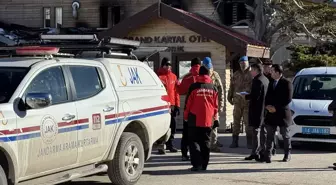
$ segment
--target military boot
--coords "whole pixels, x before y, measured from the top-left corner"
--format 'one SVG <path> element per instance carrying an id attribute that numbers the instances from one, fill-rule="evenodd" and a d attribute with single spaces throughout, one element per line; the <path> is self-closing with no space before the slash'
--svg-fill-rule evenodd
<path id="1" fill-rule="evenodd" d="M 239 139 L 239 135 L 233 135 L 232 138 L 232 144 L 228 147 L 233 148 L 238 148 L 239 147 L 238 144 Z"/>

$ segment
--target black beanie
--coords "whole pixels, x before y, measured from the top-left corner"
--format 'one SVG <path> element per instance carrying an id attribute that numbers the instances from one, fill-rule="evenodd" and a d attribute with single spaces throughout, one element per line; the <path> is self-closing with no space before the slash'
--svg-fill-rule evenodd
<path id="1" fill-rule="evenodd" d="M 191 61 L 191 67 L 197 65 L 201 65 L 202 63 L 201 59 L 197 57 L 198 58 L 193 58 Z"/>
<path id="2" fill-rule="evenodd" d="M 171 64 L 168 58 L 164 57 L 162 60 L 161 65 L 161 67 L 171 65 Z"/>
<path id="3" fill-rule="evenodd" d="M 210 73 L 209 68 L 208 70 L 205 66 L 201 66 L 199 71 L 199 75 L 209 75 Z"/>

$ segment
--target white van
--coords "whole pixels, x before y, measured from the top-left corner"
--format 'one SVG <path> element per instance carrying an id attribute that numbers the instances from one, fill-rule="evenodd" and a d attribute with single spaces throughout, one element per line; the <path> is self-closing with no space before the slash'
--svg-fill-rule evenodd
<path id="1" fill-rule="evenodd" d="M 312 68 L 306 68 L 298 72 L 293 80 L 293 99 L 290 105 L 293 116 L 293 124 L 290 128 L 290 134 L 292 137 L 292 141 L 305 142 L 313 142 L 336 143 L 336 125 L 332 121 L 332 115 L 328 111 L 328 106 L 336 96 L 336 67 L 316 67 Z M 282 144 L 282 138 L 279 134 L 279 144 Z"/>
<path id="2" fill-rule="evenodd" d="M 124 59 L 100 58 L 91 60 L 71 58 L 17 57 L 0 59 L 0 185 L 15 184 L 57 184 L 81 177 L 107 171 L 112 184 L 121 185 L 135 184 L 139 179 L 142 173 L 145 161 L 150 157 L 153 144 L 158 140 L 167 141 L 170 135 L 170 110 L 166 90 L 157 76 L 148 66 L 136 60 Z M 17 53 L 32 55 L 46 53 L 57 54 L 57 48 L 39 47 L 35 48 L 26 47 L 16 50 Z"/>

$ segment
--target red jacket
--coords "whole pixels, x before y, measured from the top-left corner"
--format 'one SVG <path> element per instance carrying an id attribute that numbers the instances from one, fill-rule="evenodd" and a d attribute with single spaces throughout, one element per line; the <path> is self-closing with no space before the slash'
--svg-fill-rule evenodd
<path id="1" fill-rule="evenodd" d="M 178 91 L 180 95 L 186 95 L 188 92 L 189 88 L 191 85 L 192 84 L 196 82 L 196 77 L 197 77 L 199 73 L 200 65 L 197 65 L 193 66 L 190 70 L 189 74 L 187 74 L 182 80 L 181 85 L 180 83 Z"/>
<path id="2" fill-rule="evenodd" d="M 189 92 L 187 96 L 187 103 L 186 108 L 184 111 L 184 120 L 188 120 L 188 127 L 211 127 L 213 122 L 213 118 L 216 119 L 218 118 L 218 94 L 217 90 L 213 84 L 211 78 L 208 76 L 197 76 L 197 82 L 191 85 Z"/>
<path id="3" fill-rule="evenodd" d="M 178 79 L 177 79 L 176 75 L 169 70 L 163 69 L 165 68 L 160 68 L 158 71 L 158 76 L 162 82 L 165 87 L 170 101 L 170 105 L 180 107 L 180 97 L 177 91 L 177 90 L 179 83 Z"/>

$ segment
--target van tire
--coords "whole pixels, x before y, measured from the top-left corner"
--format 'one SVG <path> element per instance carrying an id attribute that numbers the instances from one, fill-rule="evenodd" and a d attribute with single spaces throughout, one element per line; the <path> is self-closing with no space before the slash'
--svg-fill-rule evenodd
<path id="1" fill-rule="evenodd" d="M 145 159 L 144 152 L 144 148 L 140 138 L 135 134 L 126 132 L 122 134 L 122 135 L 118 144 L 113 160 L 108 163 L 108 175 L 113 185 L 133 185 L 137 183 L 141 176 L 143 171 Z M 127 169 L 126 165 L 133 166 L 134 163 L 134 168 L 128 167 Z M 125 162 L 125 159 L 129 159 L 131 162 Z M 136 155 L 130 153 L 137 151 Z M 125 157 L 129 155 L 129 158 Z M 135 171 L 131 170 L 135 168 Z M 130 168 L 130 171 L 126 170 Z"/>
<path id="2" fill-rule="evenodd" d="M 3 185 L 8 185 L 8 182 L 6 174 L 1 165 L 0 167 L 0 184 Z"/>

